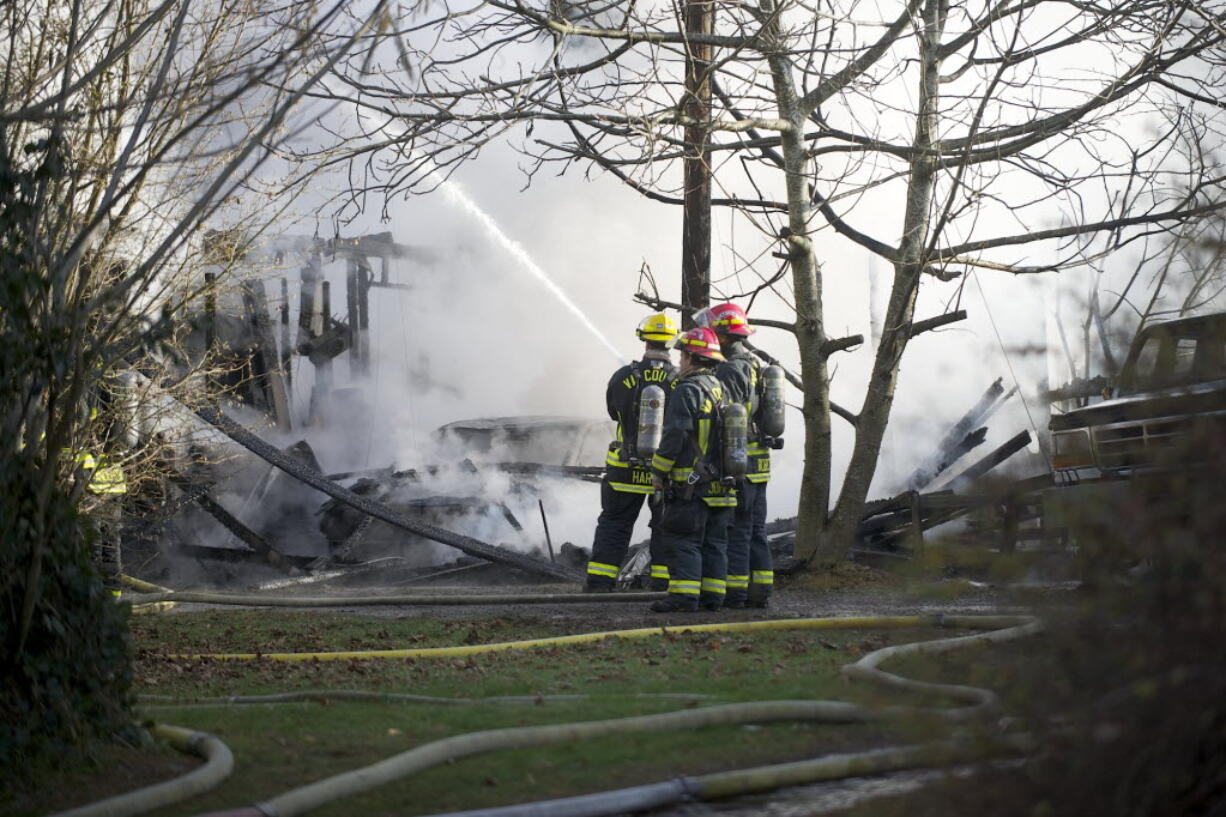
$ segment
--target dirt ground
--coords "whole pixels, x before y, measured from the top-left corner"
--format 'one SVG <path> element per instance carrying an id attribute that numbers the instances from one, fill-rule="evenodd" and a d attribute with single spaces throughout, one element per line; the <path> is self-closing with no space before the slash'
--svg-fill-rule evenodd
<path id="1" fill-rule="evenodd" d="M 670 624 L 769 619 L 777 618 L 1006 613 L 1028 610 L 1036 601 L 1063 593 L 1059 586 L 1007 587 L 957 579 L 943 580 L 907 580 L 887 571 L 849 563 L 828 575 L 781 578 L 768 608 L 664 615 L 650 612 L 646 601 L 611 601 L 608 596 L 594 595 L 591 602 L 552 604 L 547 603 L 515 604 L 330 607 L 334 611 L 371 616 L 408 617 L 418 616 L 462 620 L 493 617 L 564 620 L 572 632 L 587 632 Z M 562 584 L 534 584 L 508 587 L 488 584 L 437 584 L 407 587 L 374 582 L 357 587 L 314 584 L 277 590 L 278 594 L 301 596 L 354 596 L 403 595 L 428 596 L 578 593 L 578 586 Z M 183 604 L 180 613 L 203 609 L 203 605 Z"/>

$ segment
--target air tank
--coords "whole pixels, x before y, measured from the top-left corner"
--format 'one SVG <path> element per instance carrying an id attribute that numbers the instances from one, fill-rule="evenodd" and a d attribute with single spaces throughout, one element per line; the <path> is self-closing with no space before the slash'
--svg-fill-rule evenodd
<path id="1" fill-rule="evenodd" d="M 748 415 L 744 404 L 730 403 L 720 408 L 723 469 L 725 477 L 743 477 L 748 470 Z"/>
<path id="2" fill-rule="evenodd" d="M 665 400 L 665 392 L 660 386 L 652 384 L 644 387 L 641 391 L 639 398 L 638 423 L 636 437 L 636 456 L 642 459 L 651 459 L 661 442 Z"/>
<path id="3" fill-rule="evenodd" d="M 757 427 L 765 435 L 776 438 L 783 436 L 785 427 L 785 412 L 786 406 L 784 396 L 785 375 L 781 366 L 769 365 L 762 372 L 763 394 L 757 420 Z"/>

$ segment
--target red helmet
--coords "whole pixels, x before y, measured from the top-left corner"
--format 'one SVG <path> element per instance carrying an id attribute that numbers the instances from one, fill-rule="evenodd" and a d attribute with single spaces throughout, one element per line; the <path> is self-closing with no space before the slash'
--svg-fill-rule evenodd
<path id="1" fill-rule="evenodd" d="M 679 335 L 675 343 L 675 347 L 683 351 L 699 356 L 722 362 L 725 359 L 721 352 L 719 339 L 713 330 L 703 327 L 695 327 Z"/>
<path id="2" fill-rule="evenodd" d="M 694 320 L 697 325 L 710 328 L 720 334 L 747 337 L 755 331 L 749 324 L 748 318 L 744 310 L 736 304 L 730 303 L 724 303 L 711 306 L 701 311 L 694 316 Z"/>

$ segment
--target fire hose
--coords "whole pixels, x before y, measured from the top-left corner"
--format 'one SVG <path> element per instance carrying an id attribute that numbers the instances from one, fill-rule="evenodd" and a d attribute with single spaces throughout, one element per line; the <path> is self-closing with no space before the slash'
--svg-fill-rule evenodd
<path id="1" fill-rule="evenodd" d="M 452 737 L 424 745 L 368 766 L 312 783 L 253 806 L 217 813 L 213 817 L 291 817 L 340 799 L 351 797 L 405 776 L 458 758 L 502 749 L 549 745 L 571 740 L 716 725 L 793 720 L 839 723 L 875 722 L 921 713 L 956 724 L 991 710 L 998 702 L 992 691 L 972 687 L 912 681 L 879 669 L 884 661 L 906 655 L 938 653 L 985 643 L 998 643 L 1031 635 L 1042 629 L 1039 620 L 1028 616 L 916 616 L 906 617 L 810 619 L 721 623 L 672 628 L 649 628 L 495 644 L 366 653 L 291 654 L 262 656 L 276 660 L 308 660 L 321 657 L 397 658 L 410 651 L 417 657 L 452 657 L 458 649 L 466 655 L 520 648 L 562 645 L 603 638 L 640 638 L 672 632 L 736 632 L 797 628 L 815 629 L 935 626 L 987 630 L 973 635 L 887 647 L 868 654 L 842 670 L 850 677 L 884 684 L 894 689 L 948 698 L 963 704 L 950 710 L 901 706 L 874 708 L 836 701 L 763 701 L 714 706 L 613 720 L 493 730 Z M 944 741 L 714 774 L 542 803 L 466 812 L 465 817 L 544 817 L 548 815 L 607 815 L 666 805 L 688 799 L 714 799 L 814 781 L 925 766 L 982 756 L 982 747 Z M 116 806 L 110 811 L 73 811 L 73 817 L 100 814 L 134 814 L 138 811 Z M 212 656 L 233 659 L 256 658 L 245 654 Z M 1018 751 L 1016 740 L 1007 739 L 1008 751 Z M 198 793 L 192 788 L 182 796 Z"/>
<path id="2" fill-rule="evenodd" d="M 430 594 L 371 596 L 300 596 L 216 593 L 188 591 L 171 591 L 133 596 L 128 599 L 135 605 L 172 602 L 211 604 L 227 606 L 263 606 L 296 608 L 311 607 L 412 606 L 452 606 L 526 604 L 639 603 L 666 598 L 665 592 L 651 593 L 644 592 L 592 594 L 543 593 L 527 594 L 479 594 L 457 595 Z"/>
<path id="3" fill-rule="evenodd" d="M 359 495 L 295 461 L 215 408 L 203 407 L 195 409 L 197 416 L 262 459 L 300 481 L 363 513 L 420 536 L 455 548 L 468 555 L 507 565 L 528 573 L 569 582 L 581 579 L 579 572 L 562 565 L 548 562 L 504 548 L 490 545 L 474 538 L 405 516 L 392 509 Z"/>
<path id="4" fill-rule="evenodd" d="M 294 817 L 328 803 L 358 795 L 401 778 L 459 758 L 500 750 L 542 746 L 583 739 L 719 725 L 795 720 L 835 723 L 874 722 L 919 713 L 957 723 L 981 714 L 996 704 L 996 696 L 988 690 L 963 686 L 917 682 L 882 671 L 877 665 L 888 658 L 914 654 L 937 653 L 988 642 L 1000 642 L 1028 636 L 1041 630 L 1039 620 L 1026 616 L 940 616 L 858 620 L 858 626 L 917 626 L 921 624 L 989 630 L 975 635 L 895 646 L 871 653 L 844 669 L 850 676 L 887 684 L 892 688 L 951 698 L 965 705 L 952 709 L 919 709 L 902 705 L 878 709 L 836 701 L 759 701 L 602 721 L 491 730 L 452 737 L 420 746 L 366 767 L 335 775 L 251 806 L 211 813 L 206 817 Z M 712 799 L 807 781 L 808 775 L 861 774 L 868 768 L 892 769 L 933 762 L 933 744 L 848 757 L 841 765 L 830 758 L 733 772 L 644 787 L 538 804 L 530 804 L 465 813 L 467 817 L 526 817 L 530 815 L 610 815 L 699 797 Z M 848 619 L 811 619 L 782 622 L 740 622 L 702 626 L 704 631 L 762 629 L 765 624 L 836 628 L 847 625 Z M 594 634 L 588 637 L 640 637 L 640 630 Z M 449 657 L 454 647 L 420 651 L 422 656 Z M 534 645 L 571 642 L 575 635 L 534 641 Z M 488 651 L 509 648 L 504 645 L 473 645 Z M 400 650 L 365 657 L 400 657 Z M 950 746 L 967 753 L 972 747 Z"/>
<path id="5" fill-rule="evenodd" d="M 158 724 L 150 727 L 150 735 L 167 742 L 177 750 L 203 758 L 204 765 L 178 778 L 130 792 L 57 814 L 52 817 L 126 817 L 166 806 L 213 789 L 230 774 L 233 768 L 233 756 L 226 744 L 213 735 L 164 724 Z"/>

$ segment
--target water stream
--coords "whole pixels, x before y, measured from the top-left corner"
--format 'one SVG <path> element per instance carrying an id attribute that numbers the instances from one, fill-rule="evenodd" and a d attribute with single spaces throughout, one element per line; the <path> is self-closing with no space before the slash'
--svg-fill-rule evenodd
<path id="1" fill-rule="evenodd" d="M 479 206 L 463 189 L 458 183 L 450 180 L 442 180 L 439 188 L 451 202 L 476 220 L 489 238 L 506 251 L 550 292 L 615 358 L 624 363 L 625 359 L 619 351 L 557 283 L 533 259 L 520 243 L 506 235 L 492 217 Z"/>

